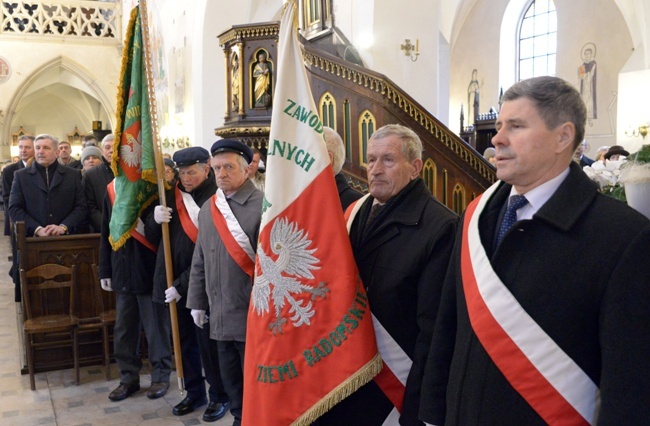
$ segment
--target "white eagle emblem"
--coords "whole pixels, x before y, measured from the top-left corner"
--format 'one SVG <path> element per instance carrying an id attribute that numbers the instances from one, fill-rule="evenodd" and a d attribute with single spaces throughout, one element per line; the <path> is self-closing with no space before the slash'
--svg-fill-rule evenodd
<path id="1" fill-rule="evenodd" d="M 120 146 L 120 157 L 128 166 L 136 168 L 141 163 L 142 147 L 140 142 L 141 138 L 141 133 L 140 131 L 136 140 L 131 134 L 127 134 L 127 140 L 129 144 Z"/>
<path id="2" fill-rule="evenodd" d="M 262 272 L 255 277 L 252 293 L 252 302 L 257 314 L 262 316 L 270 311 L 269 299 L 273 300 L 276 320 L 268 326 L 274 334 L 282 333 L 283 327 L 287 320 L 280 314 L 286 302 L 290 305 L 289 312 L 293 326 L 298 327 L 304 324 L 310 325 L 310 319 L 315 313 L 311 303 L 318 297 L 325 298 L 325 294 L 330 291 L 324 281 L 315 286 L 310 286 L 300 282 L 299 278 L 314 279 L 311 270 L 321 269 L 316 264 L 320 260 L 312 255 L 317 249 L 308 249 L 312 241 L 308 239 L 308 235 L 294 223 L 289 223 L 286 218 L 278 218 L 273 225 L 270 236 L 270 249 L 278 256 L 276 262 L 265 253 L 260 244 L 258 248 L 258 257 Z M 303 307 L 304 300 L 296 300 L 293 295 L 297 295 L 305 292 L 311 293 L 311 300 Z"/>

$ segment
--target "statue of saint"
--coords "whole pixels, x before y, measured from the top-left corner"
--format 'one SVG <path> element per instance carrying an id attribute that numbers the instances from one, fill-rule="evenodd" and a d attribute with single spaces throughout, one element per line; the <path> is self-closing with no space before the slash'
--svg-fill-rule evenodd
<path id="1" fill-rule="evenodd" d="M 265 108 L 271 105 L 271 69 L 270 64 L 267 60 L 267 53 L 261 50 L 258 55 L 258 61 L 253 70 L 253 77 L 255 78 L 254 89 L 254 107 Z"/>
<path id="2" fill-rule="evenodd" d="M 239 59 L 237 53 L 233 53 L 231 59 L 232 68 L 231 71 L 231 89 L 232 111 L 238 111 L 239 107 L 239 92 L 240 88 L 239 75 Z"/>

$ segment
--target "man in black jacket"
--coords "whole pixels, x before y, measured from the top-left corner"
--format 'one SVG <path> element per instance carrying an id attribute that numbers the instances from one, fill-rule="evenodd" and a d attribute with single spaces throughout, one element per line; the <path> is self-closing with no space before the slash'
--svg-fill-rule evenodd
<path id="1" fill-rule="evenodd" d="M 35 152 L 35 160 L 30 167 L 21 170 L 15 173 L 9 200 L 9 216 L 14 223 L 20 221 L 25 221 L 26 237 L 36 236 L 40 237 L 62 235 L 79 232 L 86 219 L 86 204 L 79 171 L 59 164 L 57 160 L 57 152 L 58 140 L 52 136 L 43 134 L 36 137 L 34 142 Z"/>
<path id="2" fill-rule="evenodd" d="M 165 395 L 169 387 L 169 379 L 171 372 L 171 347 L 169 329 L 165 324 L 168 320 L 165 307 L 161 304 L 152 302 L 153 276 L 156 259 L 156 246 L 146 239 L 146 231 L 138 225 L 131 235 L 118 250 L 113 250 L 109 240 L 110 233 L 109 228 L 115 194 L 113 181 L 109 187 L 104 202 L 100 243 L 99 276 L 102 289 L 106 291 L 116 291 L 116 321 L 114 329 L 114 352 L 116 361 L 120 371 L 120 385 L 109 394 L 109 400 L 119 401 L 127 398 L 140 389 L 140 373 L 142 362 L 138 349 L 142 327 L 144 329 L 148 345 L 149 359 L 152 367 L 151 376 L 151 385 L 147 392 L 147 397 L 151 399 L 159 398 Z M 142 217 L 146 217 L 152 208 L 143 212 Z"/>
<path id="3" fill-rule="evenodd" d="M 4 168 L 2 172 L 2 177 L 3 193 L 2 193 L 5 210 L 5 224 L 4 235 L 10 235 L 10 229 L 9 231 L 10 222 L 8 213 L 9 199 L 15 172 L 26 167 L 30 158 L 33 158 L 34 154 L 34 136 L 23 135 L 18 138 L 19 160 L 15 163 L 9 165 Z"/>
<path id="4" fill-rule="evenodd" d="M 216 341 L 210 339 L 208 327 L 200 328 L 196 327 L 190 312 L 186 305 L 190 268 L 198 230 L 198 213 L 203 203 L 215 194 L 217 187 L 213 172 L 208 163 L 211 157 L 208 151 L 201 147 L 190 147 L 174 153 L 173 159 L 179 170 L 179 180 L 171 190 L 166 191 L 166 207 L 159 205 L 147 219 L 148 228 L 160 232 L 160 223 L 169 223 L 171 254 L 174 275 L 173 286 L 168 288 L 165 267 L 165 258 L 162 241 L 158 249 L 154 279 L 153 299 L 154 303 L 167 303 L 176 302 L 185 382 L 187 397 L 174 407 L 172 411 L 174 415 L 185 415 L 206 404 L 206 392 L 202 368 L 205 372 L 205 379 L 209 384 L 209 404 L 203 416 L 203 420 L 209 422 L 217 421 L 226 414 L 230 402 L 223 385 L 219 368 Z M 160 239 L 159 233 L 152 235 L 152 240 Z"/>
<path id="5" fill-rule="evenodd" d="M 60 141 L 58 148 L 59 153 L 58 160 L 60 164 L 76 169 L 81 170 L 83 166 L 81 161 L 73 158 L 71 154 L 72 154 L 72 149 L 70 143 L 66 141 Z"/>
<path id="6" fill-rule="evenodd" d="M 584 136 L 587 110 L 574 85 L 555 77 L 539 77 L 518 82 L 504 93 L 492 143 L 496 149 L 497 182 L 467 207 L 448 271 L 422 388 L 421 419 L 435 425 L 528 425 L 563 424 L 650 425 L 650 373 L 648 353 L 650 314 L 650 221 L 624 204 L 599 193 L 595 185 L 571 159 Z"/>
<path id="7" fill-rule="evenodd" d="M 412 130 L 400 125 L 387 125 L 374 132 L 368 144 L 368 175 L 370 195 L 357 201 L 361 206 L 352 208 L 350 239 L 362 282 L 366 288 L 380 351 L 388 369 L 381 373 L 395 377 L 395 386 L 386 386 L 386 381 L 372 380 L 333 408 L 318 420 L 321 425 L 362 425 L 367 426 L 388 424 L 419 425 L 418 414 L 420 399 L 420 387 L 434 326 L 443 283 L 454 240 L 458 216 L 434 198 L 419 175 L 422 169 L 422 145 L 420 139 Z"/>

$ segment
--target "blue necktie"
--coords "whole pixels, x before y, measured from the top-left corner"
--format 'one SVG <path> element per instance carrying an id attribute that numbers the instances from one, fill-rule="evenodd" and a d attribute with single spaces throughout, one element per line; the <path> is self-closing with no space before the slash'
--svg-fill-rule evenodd
<path id="1" fill-rule="evenodd" d="M 509 202 L 505 215 L 501 224 L 497 238 L 497 245 L 499 244 L 507 232 L 517 221 L 517 210 L 529 203 L 528 200 L 522 195 L 514 195 L 510 197 Z"/>

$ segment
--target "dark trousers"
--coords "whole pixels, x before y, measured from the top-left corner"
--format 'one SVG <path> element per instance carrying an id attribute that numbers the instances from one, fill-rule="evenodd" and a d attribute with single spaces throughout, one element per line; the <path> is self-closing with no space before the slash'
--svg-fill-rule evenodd
<path id="1" fill-rule="evenodd" d="M 195 327 L 190 311 L 184 305 L 182 302 L 177 304 L 178 326 L 179 330 L 182 359 L 185 389 L 189 398 L 196 401 L 202 400 L 206 398 L 206 393 L 202 369 L 202 366 Z"/>
<path id="2" fill-rule="evenodd" d="M 225 389 L 230 399 L 230 409 L 234 419 L 233 426 L 239 426 L 241 422 L 243 395 L 243 371 L 245 347 L 245 342 L 231 341 L 217 341 L 219 364 Z"/>
<path id="3" fill-rule="evenodd" d="M 223 384 L 218 364 L 218 357 L 216 345 L 216 341 L 213 341 L 212 353 L 211 349 L 208 326 L 201 329 L 195 326 L 190 310 L 186 308 L 182 299 L 177 305 L 178 322 L 183 364 L 184 382 L 188 397 L 194 400 L 201 400 L 206 397 L 205 380 L 209 385 L 209 401 L 224 403 L 230 401 Z"/>
<path id="4" fill-rule="evenodd" d="M 229 397 L 225 389 L 219 365 L 219 358 L 216 340 L 210 339 L 210 329 L 208 323 L 202 328 L 195 327 L 190 314 L 190 320 L 195 331 L 206 381 L 208 382 L 209 386 L 208 394 L 210 402 L 225 403 L 229 401 Z M 186 309 L 188 313 L 191 311 Z"/>
<path id="5" fill-rule="evenodd" d="M 114 348 L 115 358 L 121 373 L 120 383 L 127 384 L 138 383 L 140 379 L 139 374 L 142 365 L 142 361 L 138 351 L 140 331 L 143 326 L 148 344 L 149 360 L 152 366 L 151 382 L 168 382 L 171 371 L 171 347 L 167 324 L 166 306 L 152 302 L 151 294 L 130 294 L 116 292 L 116 321 L 114 329 Z"/>

